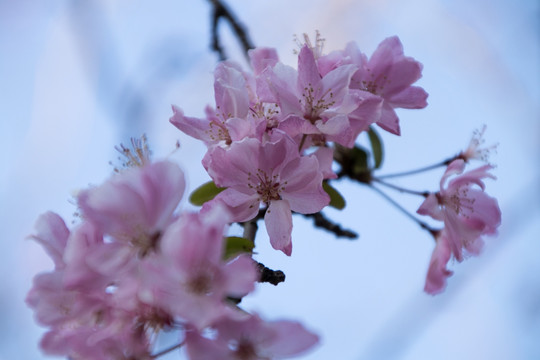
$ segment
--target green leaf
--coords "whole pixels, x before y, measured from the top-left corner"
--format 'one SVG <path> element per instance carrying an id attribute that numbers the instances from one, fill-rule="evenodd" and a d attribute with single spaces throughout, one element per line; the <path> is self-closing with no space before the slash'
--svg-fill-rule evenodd
<path id="1" fill-rule="evenodd" d="M 190 203 L 197 206 L 202 206 L 206 202 L 211 200 L 218 194 L 227 188 L 223 188 L 217 187 L 213 181 L 210 181 L 200 186 L 192 192 L 189 198 Z"/>
<path id="2" fill-rule="evenodd" d="M 356 146 L 350 150 L 350 154 L 353 162 L 353 167 L 352 169 L 354 174 L 358 175 L 359 174 L 365 173 L 369 171 L 368 162 L 368 151 L 362 147 Z"/>
<path id="3" fill-rule="evenodd" d="M 333 207 L 339 210 L 341 210 L 344 208 L 346 204 L 344 199 L 342 195 L 333 187 L 325 181 L 322 185 L 323 185 L 323 188 L 330 197 L 330 201 L 329 206 Z"/>
<path id="4" fill-rule="evenodd" d="M 381 139 L 377 132 L 375 131 L 374 127 L 370 127 L 368 133 L 369 139 L 370 141 L 373 154 L 374 162 L 374 168 L 376 169 L 380 167 L 382 163 L 383 159 L 383 147 Z"/>
<path id="5" fill-rule="evenodd" d="M 236 255 L 243 253 L 252 253 L 254 246 L 254 242 L 248 239 L 241 237 L 230 236 L 225 238 L 225 246 L 224 259 L 228 259 Z"/>

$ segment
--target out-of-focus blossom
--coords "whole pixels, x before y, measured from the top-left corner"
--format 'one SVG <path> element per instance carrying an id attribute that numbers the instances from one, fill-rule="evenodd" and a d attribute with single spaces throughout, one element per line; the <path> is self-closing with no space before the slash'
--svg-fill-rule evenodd
<path id="1" fill-rule="evenodd" d="M 197 331 L 190 331 L 186 333 L 186 344 L 188 354 L 191 360 L 208 360 L 212 359 L 233 360 L 247 360 L 280 359 L 289 358 L 300 354 L 311 348 L 319 342 L 318 336 L 307 330 L 298 322 L 288 321 L 281 321 L 265 322 L 256 314 L 243 319 L 237 320 L 225 319 L 217 323 L 214 327 L 218 335 L 214 338 L 203 337 Z"/>
<path id="2" fill-rule="evenodd" d="M 421 205 L 417 212 L 423 215 L 428 215 L 437 220 L 444 221 L 446 237 L 453 255 L 459 261 L 463 261 L 463 249 L 472 254 L 478 254 L 483 244 L 482 235 L 495 234 L 501 222 L 501 213 L 496 199 L 489 196 L 484 192 L 485 186 L 482 179 L 495 177 L 488 172 L 493 168 L 490 164 L 464 173 L 465 163 L 461 158 L 450 163 L 440 182 L 440 191 L 429 195 Z M 450 177 L 455 175 L 454 179 L 447 181 Z"/>
<path id="3" fill-rule="evenodd" d="M 253 290 L 255 282 L 259 275 L 251 258 L 244 254 L 230 261 L 224 261 L 224 230 L 229 218 L 224 208 L 216 207 L 204 214 L 182 214 L 177 221 L 169 226 L 163 237 L 159 254 L 154 254 L 143 266 L 144 272 L 142 276 L 144 283 L 139 292 L 139 297 L 145 302 L 167 310 L 167 312 L 188 322 L 201 330 L 223 316 L 234 316 L 232 309 L 225 301 L 228 296 L 240 298 Z"/>

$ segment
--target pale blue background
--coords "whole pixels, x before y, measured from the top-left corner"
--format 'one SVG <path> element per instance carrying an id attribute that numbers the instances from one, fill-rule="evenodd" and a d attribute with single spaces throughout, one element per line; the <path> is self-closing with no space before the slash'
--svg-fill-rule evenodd
<path id="1" fill-rule="evenodd" d="M 434 298 L 421 292 L 434 241 L 423 231 L 367 188 L 345 183 L 336 185 L 349 200 L 344 212 L 327 211 L 330 216 L 362 234 L 358 241 L 335 240 L 332 235 L 313 230 L 303 218 L 295 218 L 293 257 L 289 258 L 270 249 L 263 228 L 257 240 L 260 261 L 286 272 L 287 281 L 276 288 L 263 284 L 244 305 L 269 319 L 297 318 L 322 336 L 321 346 L 301 359 L 319 360 L 334 359 L 540 359 L 540 159 L 540 6 L 537 0 L 362 0 L 232 0 L 228 3 L 247 27 L 256 45 L 277 47 L 282 60 L 294 66 L 292 34 L 322 32 L 328 50 L 339 49 L 352 39 L 369 55 L 386 36 L 399 35 L 407 53 L 425 64 L 420 83 L 430 93 L 428 108 L 421 111 L 400 111 L 402 138 L 384 134 L 387 155 L 383 172 L 393 172 L 430 164 L 457 153 L 467 145 L 473 130 L 487 124 L 487 143 L 499 143 L 498 152 L 491 157 L 498 180 L 488 182 L 487 191 L 498 198 L 504 216 L 499 237 L 487 239 L 483 256 L 450 266 L 455 272 L 445 293 Z M 33 323 L 31 311 L 22 302 L 36 272 L 48 270 L 52 264 L 38 245 L 25 239 L 39 214 L 49 209 L 60 213 L 69 222 L 75 209 L 69 194 L 85 186 L 102 182 L 112 170 L 108 162 L 117 158 L 113 146 L 146 131 L 157 159 L 168 156 L 178 138 L 182 148 L 171 156 L 186 170 L 189 190 L 208 179 L 199 163 L 205 147 L 183 135 L 168 123 L 172 102 L 193 116 L 201 116 L 206 103 L 213 103 L 212 72 L 217 58 L 209 49 L 209 5 L 204 1 L 146 1 L 128 0 L 60 1 L 2 0 L 0 4 L 0 217 L 2 225 L 0 271 L 0 360 L 44 358 L 36 346 L 43 330 Z M 436 191 L 441 171 L 405 180 L 400 184 Z M 222 32 L 230 57 L 242 62 L 244 58 L 225 25 Z M 397 195 L 397 199 L 414 211 L 419 204 L 419 199 Z M 162 346 L 176 341 L 164 338 Z M 184 358 L 177 353 L 167 358 Z"/>

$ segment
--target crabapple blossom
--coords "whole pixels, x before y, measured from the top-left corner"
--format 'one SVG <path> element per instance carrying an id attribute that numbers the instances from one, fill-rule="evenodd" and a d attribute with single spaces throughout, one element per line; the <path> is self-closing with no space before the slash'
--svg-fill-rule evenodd
<path id="1" fill-rule="evenodd" d="M 319 342 L 318 336 L 305 329 L 300 323 L 291 321 L 281 321 L 265 322 L 257 314 L 238 319 L 225 319 L 215 324 L 213 328 L 218 332 L 214 339 L 206 337 L 195 331 L 187 331 L 186 336 L 187 351 L 191 360 L 209 360 L 213 359 L 232 360 L 249 360 L 282 359 L 292 357 L 300 354 L 311 348 Z"/>
<path id="2" fill-rule="evenodd" d="M 323 73 L 348 64 L 355 64 L 358 68 L 350 80 L 350 88 L 369 93 L 380 99 L 382 103 L 381 111 L 377 113 L 374 122 L 384 129 L 396 135 L 400 135 L 399 120 L 395 112 L 395 108 L 419 109 L 427 106 L 426 100 L 428 95 L 422 88 L 411 85 L 421 77 L 422 64 L 410 57 L 404 55 L 402 44 L 397 36 L 393 36 L 382 41 L 369 59 L 358 48 L 354 42 L 349 43 L 343 51 L 333 52 L 321 58 L 318 63 Z"/>
<path id="3" fill-rule="evenodd" d="M 143 257 L 156 248 L 164 228 L 173 220 L 173 213 L 182 197 L 185 186 L 184 175 L 181 169 L 176 164 L 166 161 L 161 161 L 140 167 L 130 168 L 120 173 L 114 175 L 102 185 L 81 191 L 78 195 L 78 202 L 83 218 L 96 224 L 104 234 L 109 235 L 112 240 L 99 250 L 100 255 L 95 255 L 105 261 L 110 260 L 109 264 L 114 268 L 123 261 L 116 257 L 120 255 L 125 262 L 129 262 L 132 258 L 131 254 L 136 254 Z M 106 255 L 112 252 L 116 252 L 115 258 Z M 104 261 L 101 266 L 107 266 Z"/>
<path id="4" fill-rule="evenodd" d="M 329 197 L 322 187 L 323 174 L 316 156 L 300 156 L 297 145 L 286 133 L 275 131 L 272 141 L 263 143 L 257 139 L 249 138 L 233 143 L 228 150 L 218 147 L 209 150 L 203 163 L 216 185 L 228 188 L 216 196 L 213 202 L 223 202 L 231 211 L 234 221 L 246 221 L 256 217 L 261 203 L 268 207 L 265 216 L 265 222 L 272 246 L 290 256 L 292 249 L 291 237 L 292 225 L 292 211 L 306 214 L 318 212 L 329 203 Z"/>
<path id="5" fill-rule="evenodd" d="M 175 105 L 170 122 L 184 133 L 204 142 L 209 148 L 201 162 L 213 181 L 198 188 L 190 200 L 204 207 L 198 212 L 177 211 L 185 189 L 184 171 L 170 161 L 151 162 L 145 137 L 132 141 L 133 151 L 121 145 L 118 149 L 128 160 L 105 182 L 77 193 L 78 223 L 71 231 L 60 216 L 49 211 L 38 218 L 33 239 L 41 244 L 54 263 L 54 270 L 36 276 L 26 299 L 39 324 L 48 327 L 40 345 L 46 354 L 65 356 L 74 360 L 151 360 L 183 345 L 190 360 L 262 360 L 290 358 L 310 349 L 319 342 L 319 337 L 294 321 L 266 321 L 246 310 L 240 301 L 254 290 L 256 281 L 277 284 L 285 279 L 283 271 L 270 269 L 252 259 L 257 222 L 263 216 L 272 247 L 291 256 L 292 213 L 315 214 L 329 204 L 341 210 L 346 202 L 329 180 L 348 178 L 372 187 L 372 180 L 397 190 L 426 197 L 416 212 L 444 222 L 444 228 L 437 231 L 409 214 L 435 237 L 436 244 L 429 263 L 424 290 L 431 295 L 442 292 L 451 273 L 446 266 L 452 257 L 462 262 L 465 254 L 478 254 L 483 246 L 483 236 L 496 233 L 502 217 L 496 200 L 485 193 L 484 178 L 494 178 L 489 164 L 464 173 L 466 163 L 472 159 L 484 159 L 487 149 L 482 146 L 484 129 L 477 133 L 468 147 L 449 164 L 441 180 L 439 192 L 425 193 L 387 183 L 375 174 L 382 162 L 383 148 L 377 134 L 369 133 L 371 150 L 356 145 L 357 137 L 374 123 L 393 134 L 401 134 L 396 108 L 416 109 L 426 107 L 427 92 L 413 84 L 421 77 L 422 64 L 404 54 L 402 44 L 396 36 L 385 39 L 369 59 L 351 42 L 343 50 L 322 54 L 324 41 L 318 33 L 314 46 L 306 35 L 299 49 L 296 69 L 280 62 L 275 48 L 257 48 L 247 52 L 253 71 L 245 72 L 235 62 L 219 62 L 214 72 L 215 108 L 207 105 L 204 118 L 188 117 Z M 155 338 L 162 331 L 177 331 L 183 341 L 161 352 L 153 352 Z M 356 236 L 320 214 L 314 215 L 315 225 L 345 237 Z M 229 224 L 247 222 L 244 226 L 244 238 L 226 235 L 234 230 Z M 416 174 L 433 166 L 385 177 Z M 337 175 L 333 170 L 334 160 L 341 168 Z"/>
<path id="6" fill-rule="evenodd" d="M 333 141 L 346 145 L 350 143 L 347 136 L 350 125 L 348 115 L 358 107 L 359 93 L 350 93 L 349 88 L 351 77 L 357 69 L 355 65 L 343 65 L 331 71 L 323 77 L 321 77 L 312 49 L 306 44 L 301 49 L 298 56 L 298 71 L 279 62 L 269 71 L 265 75 L 275 98 L 275 102 L 280 106 L 282 118 L 278 127 L 293 137 L 300 135 L 324 135 L 326 140 Z"/>
<path id="7" fill-rule="evenodd" d="M 206 119 L 202 119 L 184 116 L 183 112 L 180 108 L 173 106 L 173 115 L 169 121 L 180 130 L 191 136 L 204 142 L 209 146 L 220 143 L 224 143 L 228 145 L 233 141 L 239 141 L 253 132 L 252 125 L 246 118 L 248 114 L 250 102 L 247 87 L 246 80 L 242 72 L 235 66 L 231 63 L 224 62 L 219 64 L 214 73 L 215 79 L 214 83 L 216 110 L 208 106 L 205 111 L 206 113 Z"/>
<path id="8" fill-rule="evenodd" d="M 56 253 L 51 254 L 57 265 L 61 262 L 66 266 L 56 266 L 54 271 L 40 274 L 35 277 L 33 285 L 25 301 L 34 311 L 38 323 L 50 327 L 41 340 L 40 346 L 47 354 L 68 356 L 74 359 L 127 359 L 135 357 L 143 359 L 149 358 L 149 341 L 148 334 L 136 325 L 142 323 L 138 314 L 125 311 L 114 306 L 112 295 L 106 291 L 108 280 L 102 281 L 94 280 L 100 274 L 92 273 L 87 276 L 75 276 L 76 281 L 70 280 L 71 270 L 79 274 L 88 269 L 82 258 L 66 256 L 66 251 L 73 239 L 73 234 L 68 231 L 59 215 L 48 213 L 40 217 L 36 225 L 37 234 L 32 237 L 41 243 L 46 249 L 50 249 L 52 245 L 60 243 L 60 239 L 66 238 L 66 246 L 56 247 Z M 80 235 L 77 239 L 83 239 Z"/>
<path id="9" fill-rule="evenodd" d="M 464 173 L 465 163 L 461 158 L 450 163 L 440 182 L 440 191 L 436 193 L 430 193 L 417 211 L 420 215 L 428 215 L 437 220 L 444 221 L 446 237 L 453 255 L 459 261 L 463 260 L 463 248 L 472 254 L 478 254 L 483 244 L 481 237 L 483 235 L 495 234 L 501 220 L 501 213 L 496 199 L 489 196 L 484 192 L 485 186 L 482 179 L 495 177 L 487 171 L 492 169 L 492 165 L 486 165 Z M 449 180 L 452 175 L 457 175 L 453 179 Z"/>
<path id="10" fill-rule="evenodd" d="M 228 261 L 224 260 L 224 230 L 229 218 L 224 208 L 217 206 L 204 214 L 183 214 L 172 224 L 168 227 L 162 238 L 160 253 L 153 256 L 142 265 L 144 270 L 143 283 L 139 295 L 144 302 L 155 305 L 201 329 L 202 329 L 221 317 L 234 315 L 232 308 L 224 301 L 228 296 L 240 298 L 253 290 L 258 274 L 252 259 L 245 254 Z"/>

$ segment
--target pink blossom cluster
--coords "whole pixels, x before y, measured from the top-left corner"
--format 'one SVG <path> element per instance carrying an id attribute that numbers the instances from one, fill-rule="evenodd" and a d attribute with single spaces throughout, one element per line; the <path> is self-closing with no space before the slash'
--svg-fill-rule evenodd
<path id="1" fill-rule="evenodd" d="M 298 54 L 298 65 L 296 69 L 280 62 L 275 49 L 259 48 L 249 51 L 253 73 L 246 72 L 232 62 L 219 63 L 214 74 L 215 108 L 207 106 L 205 118 L 186 117 L 180 108 L 173 106 L 174 114 L 170 120 L 178 129 L 204 142 L 209 147 L 202 163 L 216 185 L 227 189 L 206 205 L 203 211 L 219 203 L 229 208 L 234 222 L 244 222 L 256 217 L 261 207 L 266 210 L 264 218 L 271 244 L 276 249 L 291 255 L 292 212 L 307 214 L 316 213 L 328 205 L 330 199 L 322 187 L 322 180 L 336 178 L 332 169 L 333 151 L 329 146 L 330 141 L 352 149 L 359 134 L 375 124 L 392 133 L 400 135 L 399 121 L 394 108 L 422 108 L 426 106 L 427 93 L 420 87 L 412 86 L 421 76 L 422 64 L 404 55 L 402 45 L 397 37 L 390 37 L 383 41 L 370 58 L 360 52 L 355 43 L 350 43 L 342 50 L 323 55 L 319 38 L 313 47 L 307 38 Z"/>
<path id="2" fill-rule="evenodd" d="M 494 235 L 501 222 L 501 212 L 498 205 L 497 200 L 485 193 L 484 178 L 496 178 L 489 172 L 494 166 L 487 164 L 464 173 L 466 161 L 475 157 L 470 155 L 476 151 L 471 146 L 457 159 L 452 161 L 448 166 L 440 182 L 440 191 L 428 195 L 417 211 L 418 214 L 427 215 L 444 223 L 444 228 L 435 233 L 436 246 L 433 252 L 429 267 L 425 285 L 425 292 L 432 294 L 437 294 L 445 290 L 447 277 L 451 276 L 452 272 L 447 269 L 447 264 L 452 257 L 459 262 L 463 261 L 465 254 L 478 255 L 483 246 L 483 235 Z"/>
<path id="3" fill-rule="evenodd" d="M 245 360 L 289 358 L 308 350 L 318 343 L 318 337 L 295 321 L 265 321 L 257 314 L 247 312 L 237 302 L 253 291 L 262 274 L 249 252 L 228 253 L 226 234 L 230 223 L 254 222 L 263 217 L 272 247 L 290 256 L 292 252 L 292 213 L 315 214 L 328 205 L 331 199 L 323 187 L 324 182 L 338 177 L 332 169 L 335 158 L 359 160 L 341 150 L 354 148 L 358 136 L 375 124 L 392 134 L 401 135 L 395 108 L 419 109 L 426 106 L 427 92 L 413 84 L 421 77 L 422 64 L 404 54 L 398 37 L 386 38 L 369 58 L 352 42 L 342 50 L 323 54 L 320 38 L 313 47 L 308 38 L 299 50 L 297 69 L 280 62 L 275 49 L 259 48 L 249 51 L 252 73 L 231 62 L 219 63 L 214 73 L 215 108 L 207 105 L 204 118 L 187 117 L 180 108 L 173 106 L 172 124 L 185 133 L 204 142 L 208 148 L 202 162 L 217 190 L 197 213 L 177 210 L 185 189 L 184 172 L 171 161 L 150 162 L 147 147 L 134 142 L 134 153 L 123 147 L 119 149 L 128 159 L 127 165 L 102 184 L 81 191 L 76 195 L 80 222 L 71 231 L 59 215 L 49 212 L 39 217 L 33 238 L 43 246 L 54 262 L 54 271 L 36 275 L 27 299 L 39 323 L 49 328 L 40 342 L 46 354 L 67 356 L 72 360 L 101 359 L 113 360 L 154 359 L 167 352 L 155 350 L 156 337 L 163 331 L 179 331 L 179 341 L 173 348 L 184 347 L 188 357 L 193 360 L 228 359 Z M 501 214 L 496 200 L 485 194 L 483 179 L 490 177 L 491 164 L 464 173 L 466 163 L 473 158 L 485 158 L 477 140 L 450 163 L 442 178 L 439 191 L 428 194 L 417 212 L 444 223 L 444 229 L 435 231 L 436 245 L 429 268 L 424 291 L 433 294 L 442 291 L 451 272 L 446 266 L 451 258 L 462 261 L 467 254 L 478 254 L 483 244 L 482 236 L 496 233 L 501 220 Z M 365 184 L 378 180 L 372 173 L 375 169 L 361 166 L 347 176 Z"/>
<path id="4" fill-rule="evenodd" d="M 168 161 L 154 162 L 142 161 L 136 166 L 117 172 L 103 184 L 80 191 L 77 197 L 81 222 L 70 231 L 60 216 L 49 211 L 37 220 L 36 232 L 32 237 L 42 245 L 54 262 L 54 271 L 37 275 L 27 298 L 28 305 L 34 310 L 37 321 L 48 328 L 40 343 L 46 354 L 67 356 L 74 360 L 93 359 L 113 360 L 154 359 L 157 355 L 152 353 L 156 337 L 162 331 L 178 329 L 190 359 L 253 359 L 290 357 L 311 347 L 318 342 L 318 337 L 293 321 L 264 322 L 259 316 L 242 311 L 231 299 L 239 299 L 252 291 L 259 274 L 249 253 L 225 258 L 224 235 L 231 217 L 226 209 L 216 206 L 204 214 L 175 211 L 183 195 L 185 185 L 183 172 L 177 165 Z"/>

